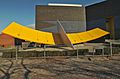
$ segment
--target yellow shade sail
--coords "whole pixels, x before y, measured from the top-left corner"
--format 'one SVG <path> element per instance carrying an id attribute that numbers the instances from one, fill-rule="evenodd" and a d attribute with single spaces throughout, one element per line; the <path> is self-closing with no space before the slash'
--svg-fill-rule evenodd
<path id="1" fill-rule="evenodd" d="M 58 34 L 47 32 L 40 31 L 29 28 L 21 25 L 15 22 L 12 23 L 1 32 L 4 33 L 14 37 L 17 38 L 32 42 L 40 43 L 45 44 L 49 44 L 53 45 L 58 44 L 64 44 L 64 43 L 59 34 L 58 32 Z M 84 32 L 76 33 L 72 33 L 66 34 L 66 35 L 72 44 L 82 43 L 85 42 L 97 39 L 105 35 L 109 34 L 109 32 L 107 32 L 101 29 L 97 28 L 95 28 L 95 29 Z"/>
<path id="2" fill-rule="evenodd" d="M 68 37 L 72 43 L 72 44 L 81 43 L 93 40 L 97 39 L 110 33 L 108 32 L 107 32 L 101 29 L 97 28 L 84 32 L 79 33 L 75 33 L 67 34 Z"/>
<path id="3" fill-rule="evenodd" d="M 55 44 L 52 33 L 40 31 L 29 28 L 21 25 L 15 22 L 12 23 L 6 28 L 1 32 L 12 36 L 16 38 L 22 39 L 28 41 L 33 42 L 46 44 L 50 44 L 54 45 Z"/>

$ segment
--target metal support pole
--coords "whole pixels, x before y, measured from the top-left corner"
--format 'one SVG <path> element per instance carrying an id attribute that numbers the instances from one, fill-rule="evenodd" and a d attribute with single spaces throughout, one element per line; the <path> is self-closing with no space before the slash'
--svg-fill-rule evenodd
<path id="1" fill-rule="evenodd" d="M 18 46 L 16 46 L 16 60 L 18 60 Z"/>
<path id="2" fill-rule="evenodd" d="M 77 60 L 79 55 L 79 49 L 77 45 Z"/>
<path id="3" fill-rule="evenodd" d="M 112 46 L 112 42 L 110 42 L 110 53 L 112 57 L 113 51 Z"/>
<path id="4" fill-rule="evenodd" d="M 104 47 L 102 50 L 102 56 L 104 56 Z"/>
<path id="5" fill-rule="evenodd" d="M 93 57 L 94 57 L 96 50 L 94 46 L 93 47 Z"/>
<path id="6" fill-rule="evenodd" d="M 93 58 L 95 53 L 96 52 L 93 52 Z"/>
<path id="7" fill-rule="evenodd" d="M 79 55 L 78 53 L 79 51 L 77 48 L 77 60 Z"/>
<path id="8" fill-rule="evenodd" d="M 45 52 L 46 45 L 44 45 L 44 59 L 46 56 L 46 50 Z"/>

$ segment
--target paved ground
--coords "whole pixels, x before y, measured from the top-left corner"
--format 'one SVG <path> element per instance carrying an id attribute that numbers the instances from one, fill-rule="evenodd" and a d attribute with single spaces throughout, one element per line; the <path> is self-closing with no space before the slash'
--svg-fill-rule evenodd
<path id="1" fill-rule="evenodd" d="M 43 59 L 42 58 L 36 59 L 29 58 L 25 59 L 18 59 L 17 63 L 14 59 L 0 59 L 0 79 L 120 79 L 120 56 L 116 56 L 111 58 L 109 57 L 94 57 L 96 58 L 90 57 L 83 57 L 76 59 L 77 58 L 72 58 L 66 57 L 68 58 L 62 57 L 49 58 Z"/>

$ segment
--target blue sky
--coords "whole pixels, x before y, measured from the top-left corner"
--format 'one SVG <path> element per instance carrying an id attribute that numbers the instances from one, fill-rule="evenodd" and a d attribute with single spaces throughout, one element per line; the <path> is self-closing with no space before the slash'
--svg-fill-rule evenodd
<path id="1" fill-rule="evenodd" d="M 0 33 L 6 26 L 7 28 L 7 25 L 14 21 L 15 21 L 21 24 L 26 25 L 34 24 L 35 22 L 35 5 L 47 5 L 49 3 L 64 3 L 77 4 L 88 5 L 96 3 L 103 1 L 105 0 L 0 0 Z"/>

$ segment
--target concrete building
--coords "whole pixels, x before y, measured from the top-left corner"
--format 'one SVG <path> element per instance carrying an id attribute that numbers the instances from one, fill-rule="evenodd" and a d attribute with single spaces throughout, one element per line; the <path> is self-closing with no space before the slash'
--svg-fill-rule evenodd
<path id="1" fill-rule="evenodd" d="M 104 30 L 106 30 L 110 32 L 110 35 L 106 38 L 116 39 L 120 39 L 120 32 L 119 34 L 120 26 L 119 28 L 120 22 L 119 23 L 120 15 L 120 4 L 119 6 L 120 0 L 107 0 L 100 3 L 95 4 L 84 7 L 79 7 L 63 6 L 48 6 L 37 5 L 36 8 L 36 29 L 40 30 L 47 31 L 57 32 L 57 20 L 60 20 L 63 26 L 67 32 L 80 32 L 92 29 L 98 27 Z M 104 39 L 106 39 L 105 37 Z"/>
<path id="2" fill-rule="evenodd" d="M 79 7 L 81 6 L 77 7 L 79 6 L 56 6 L 58 5 L 53 6 L 45 5 L 47 6 L 43 5 L 37 5 L 36 8 L 36 29 L 39 30 L 51 32 L 57 32 L 57 24 L 58 26 L 57 20 L 59 20 L 64 28 L 66 32 L 81 32 L 86 31 L 86 20 L 85 11 L 85 7 L 83 6 Z"/>
<path id="3" fill-rule="evenodd" d="M 101 28 L 110 32 L 110 38 L 113 39 L 120 39 L 120 29 L 119 25 L 120 27 L 120 21 L 119 23 L 120 19 L 120 7 L 119 9 L 120 5 L 120 0 L 106 0 L 106 1 L 92 5 L 86 7 L 87 24 L 87 30 L 97 27 Z"/>

